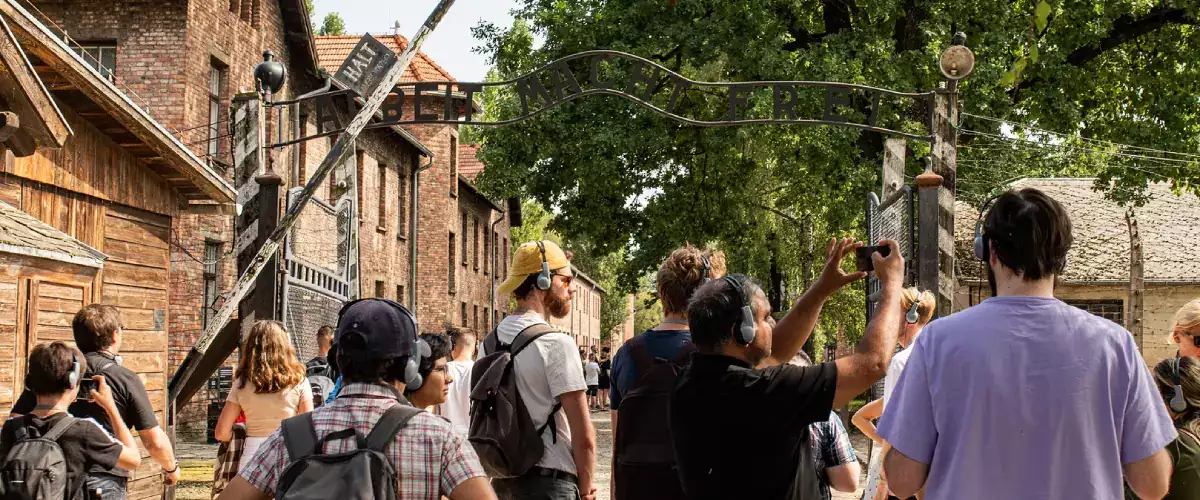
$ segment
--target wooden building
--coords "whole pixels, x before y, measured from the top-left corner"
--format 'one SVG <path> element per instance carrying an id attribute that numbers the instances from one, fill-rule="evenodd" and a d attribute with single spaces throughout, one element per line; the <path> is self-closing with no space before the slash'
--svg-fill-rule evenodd
<path id="1" fill-rule="evenodd" d="M 56 340 L 72 341 L 70 322 L 77 309 L 92 302 L 119 306 L 124 326 L 123 365 L 139 375 L 146 387 L 160 424 L 165 427 L 168 328 L 167 323 L 174 221 L 185 213 L 220 212 L 234 200 L 234 189 L 125 94 L 63 42 L 60 36 L 12 1 L 0 0 L 0 18 L 4 23 L 0 39 L 0 107 L 18 118 L 20 132 L 6 142 L 0 173 L 0 407 L 9 408 L 23 383 L 26 355 L 36 344 Z M 153 459 L 144 459 L 129 485 L 129 499 L 159 497 L 162 493 L 160 468 Z"/>

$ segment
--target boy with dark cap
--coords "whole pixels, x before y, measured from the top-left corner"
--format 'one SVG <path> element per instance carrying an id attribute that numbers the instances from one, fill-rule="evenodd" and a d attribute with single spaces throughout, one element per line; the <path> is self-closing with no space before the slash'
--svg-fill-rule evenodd
<path id="1" fill-rule="evenodd" d="M 416 369 L 409 369 L 409 361 L 415 357 L 417 364 L 430 353 L 427 346 L 418 340 L 416 322 L 411 313 L 401 305 L 385 299 L 364 299 L 344 305 L 339 318 L 331 355 L 343 379 L 343 386 L 335 400 L 311 413 L 312 426 L 318 439 L 349 428 L 367 436 L 386 411 L 398 405 L 411 406 L 403 395 L 407 386 L 415 382 Z M 427 412 L 419 412 L 401 428 L 384 451 L 399 478 L 396 491 L 398 500 L 433 499 L 446 496 L 453 500 L 496 499 L 476 454 L 465 438 L 454 432 L 451 423 Z M 222 499 L 267 499 L 275 493 L 283 471 L 291 463 L 281 430 L 272 434 L 222 495 Z M 357 448 L 354 438 L 329 440 L 321 446 L 325 454 L 343 453 Z"/>

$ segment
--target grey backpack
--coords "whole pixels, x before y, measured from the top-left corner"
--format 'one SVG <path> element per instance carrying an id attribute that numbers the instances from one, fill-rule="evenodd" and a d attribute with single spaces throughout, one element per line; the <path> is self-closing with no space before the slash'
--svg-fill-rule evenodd
<path id="1" fill-rule="evenodd" d="M 282 423 L 282 434 L 290 459 L 278 482 L 275 494 L 276 500 L 396 500 L 397 472 L 384 451 L 397 434 L 414 416 L 423 411 L 401 403 L 389 409 L 377 422 L 369 434 L 365 437 L 354 428 L 331 433 L 322 438 L 317 437 L 311 413 L 289 418 Z M 352 437 L 357 440 L 357 449 L 343 453 L 323 454 L 323 447 L 326 442 Z"/>
<path id="2" fill-rule="evenodd" d="M 24 425 L 17 429 L 13 443 L 0 465 L 0 500 L 60 500 L 72 497 L 67 491 L 67 476 L 66 461 L 57 439 L 79 420 L 66 414 L 62 419 L 51 427 L 44 435 L 34 436 L 32 427 Z"/>
<path id="3" fill-rule="evenodd" d="M 562 407 L 556 403 L 542 427 L 536 429 L 517 388 L 514 361 L 517 355 L 541 336 L 557 331 L 545 323 L 539 323 L 528 327 L 518 334 L 511 344 L 502 344 L 494 331 L 485 338 L 484 345 L 488 354 L 477 361 L 472 368 L 471 379 L 469 441 L 475 449 L 488 476 L 492 478 L 508 478 L 521 476 L 538 463 L 545 451 L 541 435 L 549 428 L 553 439 L 557 439 L 554 414 Z"/>

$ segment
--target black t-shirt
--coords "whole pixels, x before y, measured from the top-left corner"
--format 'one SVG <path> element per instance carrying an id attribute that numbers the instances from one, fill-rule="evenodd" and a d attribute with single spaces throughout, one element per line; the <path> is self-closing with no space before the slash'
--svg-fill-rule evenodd
<path id="1" fill-rule="evenodd" d="M 105 470 L 114 469 L 122 451 L 122 445 L 114 439 L 94 421 L 89 419 L 80 419 L 60 436 L 57 442 L 62 450 L 66 462 L 68 499 L 83 499 L 82 490 L 87 473 L 90 468 Z M 66 413 L 58 413 L 43 420 L 33 415 L 26 415 L 6 421 L 0 431 L 0 456 L 5 456 L 13 445 L 19 428 L 27 426 L 36 429 L 36 435 L 40 436 L 50 431 L 53 426 L 65 417 Z"/>
<path id="2" fill-rule="evenodd" d="M 606 359 L 598 364 L 600 370 L 599 374 L 600 378 L 604 379 L 608 379 L 610 376 L 611 364 L 612 364 L 610 359 Z"/>
<path id="3" fill-rule="evenodd" d="M 691 363 L 680 376 L 670 403 L 670 418 L 674 450 L 685 492 L 691 500 L 750 498 L 773 499 L 816 499 L 819 494 L 809 441 L 809 423 L 828 420 L 836 387 L 836 368 L 832 362 L 806 368 L 786 364 L 759 370 L 731 357 L 709 354 L 694 354 Z"/>
<path id="4" fill-rule="evenodd" d="M 139 378 L 131 371 L 118 364 L 108 355 L 96 351 L 85 354 L 87 366 L 84 376 L 103 375 L 112 391 L 114 400 L 121 417 L 127 425 L 140 431 L 156 427 L 158 423 L 145 388 Z M 79 418 L 92 418 L 110 434 L 114 434 L 106 412 L 96 403 L 83 401 L 72 403 L 68 409 L 70 414 Z M 36 405 L 36 397 L 30 390 L 25 390 L 12 409 L 12 413 L 25 415 L 31 413 Z M 120 469 L 108 470 L 94 467 L 93 472 L 107 472 L 124 477 L 128 473 Z"/>

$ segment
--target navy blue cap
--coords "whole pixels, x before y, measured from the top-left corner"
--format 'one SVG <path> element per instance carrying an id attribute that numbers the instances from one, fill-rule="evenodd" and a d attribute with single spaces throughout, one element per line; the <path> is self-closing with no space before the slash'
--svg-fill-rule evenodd
<path id="1" fill-rule="evenodd" d="M 386 299 L 370 298 L 349 302 L 341 310 L 333 343 L 343 352 L 350 352 L 341 345 L 343 340 L 350 336 L 358 336 L 362 339 L 364 348 L 360 351 L 355 348 L 356 354 L 366 354 L 372 359 L 388 359 L 411 356 L 417 336 L 417 325 L 410 312 L 400 304 Z"/>

